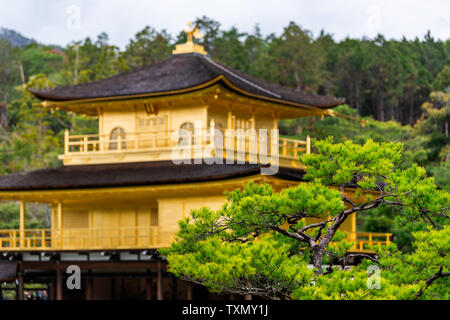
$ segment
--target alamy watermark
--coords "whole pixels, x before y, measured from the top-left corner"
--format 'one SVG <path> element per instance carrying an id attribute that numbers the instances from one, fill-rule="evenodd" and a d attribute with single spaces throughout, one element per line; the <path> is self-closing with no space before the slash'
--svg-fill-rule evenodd
<path id="1" fill-rule="evenodd" d="M 279 129 L 273 129 L 272 130 L 262 129 L 258 130 L 254 129 L 232 129 L 228 130 L 210 129 L 202 129 L 201 122 L 195 122 L 193 128 L 189 129 L 180 129 L 174 132 L 171 138 L 176 144 L 172 149 L 172 160 L 175 165 L 188 164 L 205 164 L 209 165 L 218 164 L 262 164 L 261 175 L 276 175 L 279 169 Z"/>
<path id="2" fill-rule="evenodd" d="M 75 265 L 71 265 L 66 269 L 66 274 L 68 274 L 68 279 L 67 277 L 66 285 L 69 290 L 81 290 L 81 269 L 79 266 Z"/>
<path id="3" fill-rule="evenodd" d="M 80 6 L 76 5 L 72 5 L 68 7 L 67 6 L 66 12 L 67 16 L 66 25 L 69 30 L 80 30 L 81 28 L 81 10 Z"/>
<path id="4" fill-rule="evenodd" d="M 376 265 L 370 265 L 367 270 L 367 272 L 369 276 L 366 283 L 367 284 L 367 288 L 371 290 L 376 289 L 378 290 L 381 289 L 381 268 Z"/>

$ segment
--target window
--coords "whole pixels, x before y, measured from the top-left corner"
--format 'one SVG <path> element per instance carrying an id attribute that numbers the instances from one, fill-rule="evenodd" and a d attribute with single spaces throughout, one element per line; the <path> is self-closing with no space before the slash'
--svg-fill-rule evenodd
<path id="1" fill-rule="evenodd" d="M 194 124 L 191 122 L 185 122 L 187 123 L 183 123 L 180 127 L 180 129 L 183 129 L 188 131 L 192 133 L 194 132 Z"/>
<path id="2" fill-rule="evenodd" d="M 141 117 L 139 118 L 138 119 L 138 131 L 143 132 L 151 132 L 165 130 L 166 128 L 166 118 L 164 117 Z"/>
<path id="3" fill-rule="evenodd" d="M 120 136 L 120 138 L 121 142 L 122 140 L 121 146 L 121 150 L 125 150 L 126 148 L 126 136 L 124 128 L 118 127 L 112 130 L 110 136 L 110 143 L 109 150 L 118 150 L 118 143 L 114 141 L 118 141 Z"/>
<path id="4" fill-rule="evenodd" d="M 150 211 L 150 223 L 152 227 L 156 227 L 159 226 L 159 220 L 158 211 L 158 207 L 152 207 Z"/>
<path id="5" fill-rule="evenodd" d="M 184 143 L 187 138 L 185 130 L 186 131 L 189 133 L 190 133 L 191 139 L 191 144 L 193 144 L 194 134 L 194 124 L 191 122 L 184 122 L 180 127 L 180 131 L 183 130 L 183 132 L 180 133 L 179 145 L 189 145 L 189 143 Z"/>
<path id="6" fill-rule="evenodd" d="M 215 129 L 218 130 L 222 131 L 223 133 L 224 129 L 223 125 L 219 122 L 215 122 Z"/>

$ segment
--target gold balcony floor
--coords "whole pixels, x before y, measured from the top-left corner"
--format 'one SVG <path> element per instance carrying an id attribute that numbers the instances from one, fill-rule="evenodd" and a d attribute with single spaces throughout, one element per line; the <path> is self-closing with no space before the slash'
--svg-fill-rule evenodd
<path id="1" fill-rule="evenodd" d="M 49 229 L 27 229 L 21 238 L 19 229 L 0 230 L 0 251 L 45 251 L 49 250 L 60 251 L 97 250 L 120 250 L 155 249 L 169 246 L 176 232 L 176 228 L 152 227 L 140 227 L 138 228 L 116 228 L 76 229 L 65 229 L 62 234 L 56 231 L 53 232 Z M 375 246 L 384 246 L 390 244 L 392 234 L 386 233 L 379 233 L 357 232 L 349 235 L 349 241 L 354 242 L 351 252 L 372 252 Z"/>

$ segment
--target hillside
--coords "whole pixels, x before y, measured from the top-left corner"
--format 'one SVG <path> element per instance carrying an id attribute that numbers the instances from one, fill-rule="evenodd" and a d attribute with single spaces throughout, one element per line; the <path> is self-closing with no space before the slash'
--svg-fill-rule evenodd
<path id="1" fill-rule="evenodd" d="M 0 39 L 6 39 L 10 41 L 13 46 L 22 47 L 28 44 L 35 42 L 35 40 L 28 38 L 13 30 L 7 29 L 2 27 L 1 29 L 0 27 Z"/>

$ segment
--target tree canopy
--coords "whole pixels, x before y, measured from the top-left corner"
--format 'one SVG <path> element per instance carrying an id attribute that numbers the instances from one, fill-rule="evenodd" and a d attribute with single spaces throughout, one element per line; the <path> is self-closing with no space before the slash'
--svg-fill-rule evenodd
<path id="1" fill-rule="evenodd" d="M 243 190 L 235 190 L 227 194 L 227 201 L 221 210 L 212 211 L 207 208 L 192 211 L 192 215 L 179 223 L 180 230 L 170 248 L 160 250 L 168 259 L 171 272 L 177 276 L 203 285 L 216 292 L 227 293 L 249 294 L 271 299 L 390 299 L 448 298 L 450 286 L 446 278 L 450 273 L 449 244 L 449 193 L 438 189 L 433 178 L 427 177 L 425 170 L 417 165 L 404 169 L 398 169 L 402 151 L 402 143 L 377 143 L 369 140 L 362 145 L 355 144 L 350 141 L 335 143 L 330 139 L 314 142 L 316 153 L 302 156 L 300 160 L 305 164 L 307 171 L 305 178 L 310 181 L 276 192 L 270 185 L 249 183 Z M 407 228 L 413 232 L 415 239 L 413 253 L 401 253 L 394 244 L 376 248 L 379 259 L 365 253 L 346 254 L 353 244 L 338 228 L 353 214 L 361 215 L 382 206 L 397 207 L 395 223 Z M 367 270 L 372 264 L 376 266 L 380 275 L 377 291 L 369 285 Z M 366 259 L 363 263 L 350 269 L 346 268 L 349 257 Z M 312 223 L 308 218 L 319 218 Z"/>

